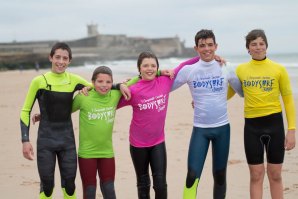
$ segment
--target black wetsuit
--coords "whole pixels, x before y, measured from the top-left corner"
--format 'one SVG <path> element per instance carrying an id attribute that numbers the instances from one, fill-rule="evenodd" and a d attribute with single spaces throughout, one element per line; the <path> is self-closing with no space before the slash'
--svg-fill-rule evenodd
<path id="1" fill-rule="evenodd" d="M 75 181 L 77 165 L 76 149 L 72 123 L 71 116 L 71 111 L 73 96 L 74 92 L 86 86 L 91 86 L 87 81 L 76 75 L 68 73 L 56 74 L 52 72 L 47 73 L 39 76 L 32 80 L 21 114 L 21 122 L 22 142 L 29 141 L 30 113 L 36 99 L 38 100 L 41 115 L 40 126 L 39 124 L 37 143 L 37 162 L 39 174 L 41 182 L 41 192 L 44 192 L 46 196 L 50 196 L 53 193 L 56 158 L 57 158 L 60 170 L 62 188 L 64 188 L 67 194 L 72 195 L 75 190 Z"/>

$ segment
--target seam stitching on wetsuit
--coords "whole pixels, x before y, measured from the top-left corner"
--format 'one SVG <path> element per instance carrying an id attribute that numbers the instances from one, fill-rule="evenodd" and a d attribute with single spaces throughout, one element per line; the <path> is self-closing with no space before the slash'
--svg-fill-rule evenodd
<path id="1" fill-rule="evenodd" d="M 49 84 L 48 83 L 45 76 L 44 75 L 43 73 L 42 75 L 44 78 L 46 82 L 46 86 L 47 84 L 46 89 L 47 87 L 50 91 L 51 89 L 51 85 Z"/>

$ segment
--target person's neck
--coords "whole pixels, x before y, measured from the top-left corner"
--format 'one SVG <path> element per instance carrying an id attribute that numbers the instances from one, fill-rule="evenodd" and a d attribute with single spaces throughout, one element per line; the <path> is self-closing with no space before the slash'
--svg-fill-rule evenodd
<path id="1" fill-rule="evenodd" d="M 212 64 L 215 60 L 216 59 L 209 60 L 205 60 L 201 59 L 201 62 L 207 65 Z"/>
<path id="2" fill-rule="evenodd" d="M 52 70 L 51 71 L 52 73 L 56 75 L 61 75 L 65 73 L 65 71 L 61 73 L 58 73 Z"/>
<path id="3" fill-rule="evenodd" d="M 253 58 L 252 59 L 256 61 L 262 61 L 266 59 L 267 58 L 266 55 L 263 59 L 259 59 Z"/>

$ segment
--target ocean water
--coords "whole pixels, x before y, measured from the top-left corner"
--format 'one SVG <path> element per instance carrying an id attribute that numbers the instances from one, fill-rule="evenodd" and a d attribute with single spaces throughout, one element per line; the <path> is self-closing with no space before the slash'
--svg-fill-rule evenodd
<path id="1" fill-rule="evenodd" d="M 118 61 L 109 61 L 101 62 L 99 61 L 95 63 L 84 63 L 86 65 L 73 68 L 70 70 L 83 70 L 92 73 L 94 69 L 98 66 L 104 65 L 110 67 L 114 74 L 118 74 L 128 76 L 128 77 L 138 75 L 137 64 L 137 60 L 122 60 Z M 294 53 L 290 54 L 279 54 L 267 55 L 270 59 L 281 64 L 285 66 L 287 70 L 290 77 L 292 86 L 294 93 L 298 93 L 298 53 Z M 173 68 L 177 66 L 182 62 L 189 58 L 178 58 L 172 57 L 174 58 L 159 59 L 160 68 L 163 69 Z M 227 60 L 228 64 L 235 67 L 241 63 L 246 62 L 250 60 L 250 56 L 248 55 L 241 56 L 235 55 L 222 56 Z"/>

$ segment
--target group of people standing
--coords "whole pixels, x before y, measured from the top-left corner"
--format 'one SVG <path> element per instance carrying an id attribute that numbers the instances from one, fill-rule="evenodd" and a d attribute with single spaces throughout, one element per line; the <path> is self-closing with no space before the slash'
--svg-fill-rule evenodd
<path id="1" fill-rule="evenodd" d="M 112 134 L 116 109 L 126 106 L 132 106 L 133 112 L 129 133 L 130 152 L 136 175 L 138 195 L 138 199 L 149 199 L 151 182 L 148 168 L 151 169 L 155 199 L 167 199 L 167 183 L 166 178 L 167 160 L 164 128 L 169 96 L 170 92 L 187 83 L 191 92 L 194 108 L 193 130 L 190 140 L 187 163 L 188 167 L 183 195 L 183 199 L 195 199 L 209 145 L 212 142 L 214 190 L 213 199 L 225 199 L 227 187 L 226 176 L 230 142 L 230 127 L 227 112 L 227 100 L 237 92 L 244 100 L 245 123 L 244 132 L 244 148 L 250 172 L 250 198 L 255 199 L 262 198 L 263 182 L 265 173 L 264 156 L 266 150 L 267 170 L 272 198 L 283 198 L 283 188 L 281 174 L 285 151 L 295 148 L 295 107 L 288 74 L 283 66 L 268 59 L 266 55 L 268 44 L 264 31 L 259 29 L 250 31 L 246 37 L 246 47 L 252 59 L 248 63 L 240 64 L 235 70 L 228 66 L 221 66 L 215 54 L 217 47 L 215 35 L 211 30 L 202 29 L 196 34 L 194 48 L 198 56 L 182 63 L 173 70 L 165 70 L 160 72 L 158 59 L 152 52 L 143 52 L 138 56 L 137 65 L 140 76 L 113 87 L 113 77 L 111 69 L 105 66 L 100 66 L 94 70 L 90 83 L 78 76 L 65 71 L 72 59 L 71 49 L 64 43 L 55 44 L 49 56 L 52 67 L 51 71 L 39 76 L 32 80 L 21 114 L 21 131 L 24 157 L 30 160 L 34 157 L 33 148 L 29 140 L 30 113 L 36 99 L 39 101 L 40 117 L 34 117 L 33 121 L 40 121 L 37 143 L 37 163 L 41 183 L 40 198 L 52 198 L 54 186 L 54 173 L 56 160 L 58 160 L 61 176 L 61 185 L 65 198 L 76 198 L 75 183 L 77 164 L 77 157 L 71 117 L 72 112 L 80 110 L 78 162 L 83 186 L 83 199 L 95 199 L 96 191 L 96 177 L 98 172 L 100 181 L 100 188 L 105 199 L 116 199 L 114 183 L 115 177 L 115 162 L 112 141 Z M 284 104 L 288 126 L 288 131 L 285 136 L 280 98 L 281 96 Z M 90 88 L 89 92 L 72 97 L 77 90 L 85 91 Z"/>

